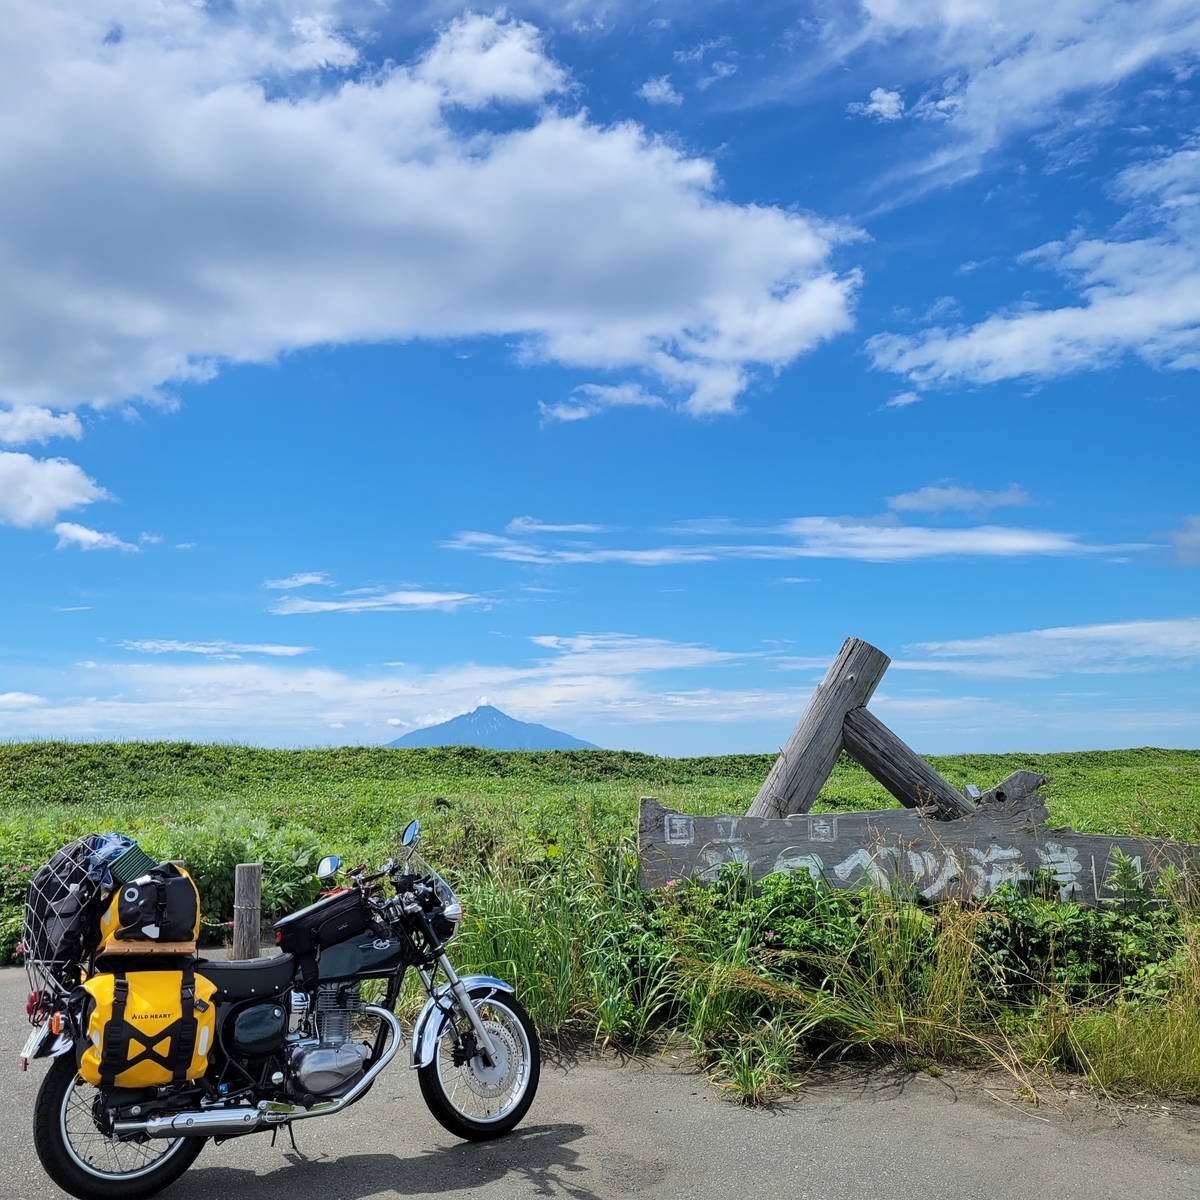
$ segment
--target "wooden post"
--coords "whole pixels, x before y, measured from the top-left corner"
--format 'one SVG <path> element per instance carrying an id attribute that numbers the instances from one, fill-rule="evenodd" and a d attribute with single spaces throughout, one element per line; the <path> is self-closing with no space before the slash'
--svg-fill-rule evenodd
<path id="1" fill-rule="evenodd" d="M 260 949 L 262 864 L 237 864 L 235 873 L 234 928 L 232 958 L 236 960 L 258 958 Z"/>
<path id="2" fill-rule="evenodd" d="M 890 662 L 889 658 L 876 648 L 856 638 L 848 637 L 809 703 L 747 813 L 750 817 L 781 817 L 809 810 L 830 773 L 843 746 L 843 722 L 847 713 L 866 704 Z"/>
<path id="3" fill-rule="evenodd" d="M 865 708 L 856 708 L 844 715 L 843 738 L 846 751 L 904 805 L 911 808 L 935 806 L 942 817 L 950 819 L 967 815 L 975 811 L 975 805 L 956 791 L 948 782 Z"/>

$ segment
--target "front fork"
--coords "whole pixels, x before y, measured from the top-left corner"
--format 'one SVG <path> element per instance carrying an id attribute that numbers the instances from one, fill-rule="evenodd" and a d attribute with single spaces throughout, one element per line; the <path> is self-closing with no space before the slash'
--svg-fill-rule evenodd
<path id="1" fill-rule="evenodd" d="M 494 1042 L 471 1001 L 466 988 L 443 951 L 437 958 L 438 965 L 447 978 L 450 990 L 459 1008 L 469 1021 L 475 1035 L 476 1043 L 486 1067 L 494 1067 L 497 1063 L 497 1052 Z M 433 998 L 434 992 L 431 974 L 418 966 L 417 971 L 428 995 Z"/>

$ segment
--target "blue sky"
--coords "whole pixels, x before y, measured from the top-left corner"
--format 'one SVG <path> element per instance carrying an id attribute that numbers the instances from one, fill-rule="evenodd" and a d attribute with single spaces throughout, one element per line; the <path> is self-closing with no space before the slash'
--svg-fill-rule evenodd
<path id="1" fill-rule="evenodd" d="M 924 752 L 1200 744 L 1200 97 L 1200 13 L 1188 3 L 1113 3 L 517 4 L 503 10 L 412 4 L 17 1 L 0 33 L 0 315 L 0 737 L 184 737 L 288 745 L 379 742 L 486 702 L 607 746 L 680 754 L 775 749 L 846 635 L 868 638 L 894 658 L 872 708 Z"/>

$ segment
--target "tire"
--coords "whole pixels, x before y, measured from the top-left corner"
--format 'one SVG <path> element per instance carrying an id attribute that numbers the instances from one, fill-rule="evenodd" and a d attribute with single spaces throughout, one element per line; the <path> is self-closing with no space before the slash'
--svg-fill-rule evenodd
<path id="1" fill-rule="evenodd" d="M 79 1200 L 137 1200 L 154 1195 L 177 1180 L 196 1159 L 206 1138 L 153 1139 L 113 1143 L 90 1124 L 90 1109 L 98 1092 L 78 1076 L 73 1055 L 68 1053 L 53 1060 L 39 1090 L 34 1111 L 34 1145 L 46 1174 L 62 1189 Z"/>
<path id="2" fill-rule="evenodd" d="M 478 1057 L 458 1067 L 452 1062 L 453 1041 L 450 1035 L 451 1016 L 443 1017 L 434 1061 L 417 1071 L 422 1096 L 435 1119 L 452 1134 L 468 1140 L 483 1141 L 506 1135 L 523 1119 L 534 1099 L 540 1076 L 540 1046 L 535 1028 L 524 1008 L 509 994 L 496 995 L 484 987 L 468 994 L 505 1059 L 496 1068 L 485 1068 Z"/>

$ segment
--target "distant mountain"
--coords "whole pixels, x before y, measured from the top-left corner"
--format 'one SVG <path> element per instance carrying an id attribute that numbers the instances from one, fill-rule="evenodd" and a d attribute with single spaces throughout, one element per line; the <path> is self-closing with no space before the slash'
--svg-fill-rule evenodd
<path id="1" fill-rule="evenodd" d="M 416 730 L 388 743 L 388 747 L 403 748 L 464 745 L 500 750 L 543 750 L 600 749 L 593 744 L 539 724 L 517 721 L 491 705 L 483 705 L 468 713 L 439 724 Z"/>

